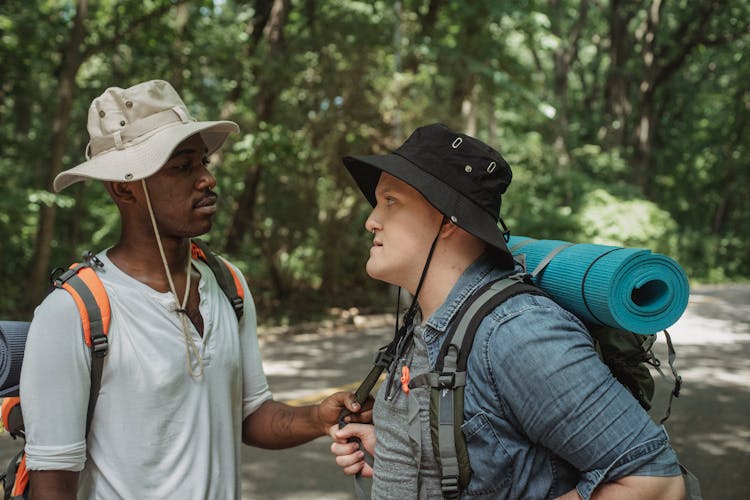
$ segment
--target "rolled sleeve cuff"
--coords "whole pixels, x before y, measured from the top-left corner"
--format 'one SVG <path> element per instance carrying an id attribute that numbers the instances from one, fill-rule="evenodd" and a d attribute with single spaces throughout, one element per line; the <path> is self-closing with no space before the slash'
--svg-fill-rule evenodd
<path id="1" fill-rule="evenodd" d="M 51 470 L 57 470 L 79 472 L 84 468 L 86 457 L 86 444 L 84 441 L 66 446 L 49 446 L 31 445 L 27 443 L 25 447 L 26 457 L 26 466 L 28 470 L 40 471 Z"/>
<path id="2" fill-rule="evenodd" d="M 245 401 L 243 404 L 243 420 L 253 413 L 268 400 L 273 400 L 273 394 L 268 390 L 264 390 L 261 394 L 254 398 L 250 401 Z"/>
<path id="3" fill-rule="evenodd" d="M 579 494 L 583 500 L 589 500 L 596 487 L 603 483 L 610 482 L 626 476 L 655 476 L 660 477 L 679 476 L 681 472 L 675 452 L 671 447 L 667 433 L 662 426 L 661 436 L 644 442 L 628 450 L 620 456 L 608 467 L 604 469 L 598 469 L 584 472 L 576 488 Z"/>

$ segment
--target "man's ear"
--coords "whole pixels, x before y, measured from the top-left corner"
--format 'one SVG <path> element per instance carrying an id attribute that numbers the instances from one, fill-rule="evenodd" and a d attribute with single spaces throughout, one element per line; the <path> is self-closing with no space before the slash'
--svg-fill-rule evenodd
<path id="1" fill-rule="evenodd" d="M 459 227 L 448 219 L 448 218 L 444 216 L 440 232 L 440 236 L 443 238 L 449 237 L 456 233 L 459 229 Z"/>
<path id="2" fill-rule="evenodd" d="M 133 191 L 133 182 L 114 181 L 104 182 L 106 189 L 115 202 L 119 204 L 131 204 L 135 202 L 135 197 Z"/>

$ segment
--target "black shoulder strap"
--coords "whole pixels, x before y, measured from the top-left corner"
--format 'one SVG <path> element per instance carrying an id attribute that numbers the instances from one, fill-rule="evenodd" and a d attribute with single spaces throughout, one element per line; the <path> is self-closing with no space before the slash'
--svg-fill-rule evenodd
<path id="1" fill-rule="evenodd" d="M 220 287 L 229 300 L 236 314 L 238 321 L 242 318 L 244 311 L 244 299 L 239 292 L 232 273 L 227 264 L 212 251 L 205 242 L 198 239 L 193 239 L 192 242 L 201 252 L 197 256 L 207 264 L 215 276 Z"/>

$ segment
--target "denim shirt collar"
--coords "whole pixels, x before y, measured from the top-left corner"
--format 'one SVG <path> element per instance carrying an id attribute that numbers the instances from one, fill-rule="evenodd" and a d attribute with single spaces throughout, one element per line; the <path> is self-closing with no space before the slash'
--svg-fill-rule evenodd
<path id="1" fill-rule="evenodd" d="M 428 319 L 425 324 L 428 328 L 424 331 L 425 341 L 429 344 L 433 342 L 444 333 L 458 311 L 465 302 L 476 290 L 489 281 L 501 278 L 514 272 L 506 269 L 499 269 L 490 254 L 484 253 L 466 269 L 455 284 L 444 302 Z"/>

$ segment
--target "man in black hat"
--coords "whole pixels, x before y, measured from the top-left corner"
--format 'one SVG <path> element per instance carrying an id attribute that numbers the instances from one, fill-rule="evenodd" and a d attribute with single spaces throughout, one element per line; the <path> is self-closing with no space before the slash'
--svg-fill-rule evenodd
<path id="1" fill-rule="evenodd" d="M 444 337 L 464 302 L 485 284 L 523 271 L 508 249 L 498 224 L 502 196 L 511 181 L 511 170 L 499 153 L 479 140 L 436 124 L 418 128 L 398 150 L 383 156 L 346 157 L 343 162 L 374 209 L 364 225 L 374 236 L 366 269 L 369 276 L 404 288 L 414 296 L 401 330 L 404 340 L 393 349 L 388 376 L 376 396 L 373 424 L 353 424 L 331 428 L 332 450 L 345 473 L 373 476 L 372 498 L 451 498 L 450 478 L 434 455 L 430 424 L 430 388 L 407 383 L 434 367 Z M 485 316 L 477 330 L 467 367 L 462 430 L 467 444 L 471 475 L 460 494 L 488 498 L 682 498 L 685 492 L 677 460 L 664 429 L 655 425 L 629 392 L 615 380 L 595 352 L 592 338 L 578 319 L 545 296 L 524 293 L 508 299 Z M 346 441 L 356 436 L 375 458 L 374 467 L 367 465 L 357 444 Z"/>

